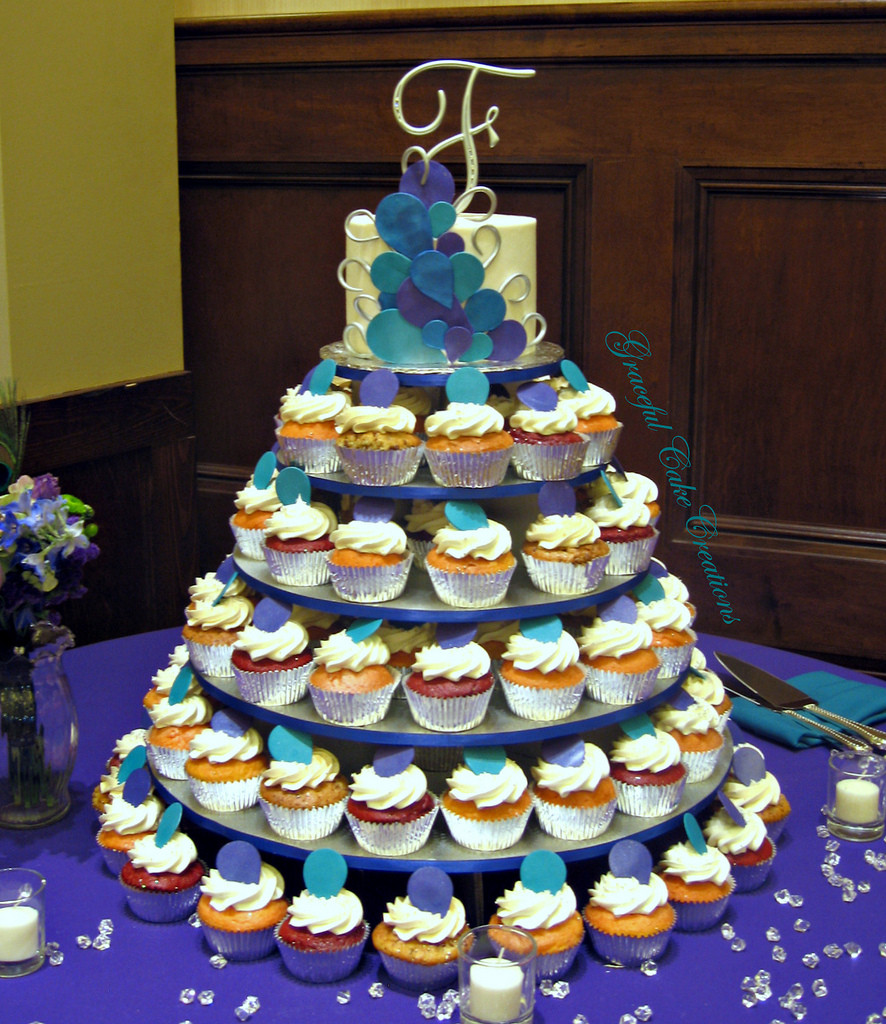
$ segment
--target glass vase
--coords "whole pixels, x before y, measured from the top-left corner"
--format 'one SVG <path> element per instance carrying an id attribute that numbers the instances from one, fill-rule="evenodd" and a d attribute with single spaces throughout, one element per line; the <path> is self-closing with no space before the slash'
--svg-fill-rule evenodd
<path id="1" fill-rule="evenodd" d="M 74 644 L 72 635 L 67 628 L 38 622 L 25 637 L 5 637 L 0 650 L 0 828 L 39 828 L 57 821 L 69 811 L 71 802 L 69 783 L 77 752 L 79 733 L 76 709 L 62 659 L 63 652 Z"/>

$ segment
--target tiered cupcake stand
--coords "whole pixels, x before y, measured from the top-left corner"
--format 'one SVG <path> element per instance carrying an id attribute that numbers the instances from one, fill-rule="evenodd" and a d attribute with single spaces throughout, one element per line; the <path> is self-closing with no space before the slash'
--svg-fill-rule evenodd
<path id="1" fill-rule="evenodd" d="M 407 626 L 430 622 L 486 622 L 575 613 L 628 592 L 640 576 L 606 576 L 592 593 L 575 597 L 545 594 L 534 588 L 519 558 L 519 541 L 537 511 L 535 496 L 543 483 L 522 479 L 511 469 L 501 485 L 486 489 L 456 489 L 437 486 L 424 465 L 412 483 L 394 488 L 357 486 L 341 474 L 310 476 L 313 490 L 352 495 L 371 494 L 405 500 L 423 498 L 435 501 L 466 499 L 480 501 L 487 515 L 511 529 L 518 565 L 504 602 L 488 609 L 456 609 L 439 601 L 426 574 L 414 566 L 402 597 L 380 605 L 357 604 L 339 599 L 329 585 L 307 588 L 286 587 L 274 581 L 264 563 L 234 555 L 240 574 L 256 591 L 289 603 L 352 618 L 380 618 Z M 377 745 L 407 745 L 416 748 L 415 761 L 427 772 L 431 792 L 443 792 L 446 774 L 460 761 L 463 747 L 501 745 L 527 772 L 535 762 L 542 740 L 577 734 L 607 749 L 620 723 L 665 701 L 680 687 L 681 679 L 660 680 L 650 698 L 626 707 L 603 704 L 584 698 L 571 717 L 549 724 L 535 723 L 513 716 L 497 686 L 482 724 L 464 733 L 434 733 L 414 723 L 403 695 L 396 695 L 383 722 L 357 728 L 332 724 L 317 716 L 309 697 L 287 706 L 263 707 L 244 702 L 233 679 L 200 677 L 205 691 L 222 702 L 272 726 L 279 724 L 309 732 L 320 744 L 331 741 L 345 772 L 361 768 Z M 453 874 L 518 869 L 523 858 L 534 849 L 554 850 L 567 862 L 601 857 L 621 838 L 649 840 L 674 828 L 684 813 L 698 811 L 711 801 L 728 768 L 732 751 L 728 735 L 712 776 L 703 782 L 687 784 L 680 806 L 670 815 L 648 819 L 616 814 L 611 825 L 597 840 L 573 842 L 556 839 L 543 832 L 532 817 L 520 843 L 500 852 L 473 852 L 453 842 L 440 815 L 428 843 L 414 854 L 396 857 L 375 857 L 358 846 L 344 822 L 333 835 L 314 842 L 291 842 L 271 830 L 259 806 L 229 814 L 211 813 L 194 801 L 187 783 L 158 778 L 157 787 L 167 799 L 179 801 L 192 819 L 225 839 L 248 838 L 258 849 L 286 858 L 303 859 L 316 847 L 335 847 L 352 867 L 374 871 L 408 872 L 432 863 Z M 482 368 L 491 382 L 519 382 L 557 373 L 562 352 L 557 346 L 543 344 L 529 357 L 507 367 Z M 447 368 L 393 368 L 403 385 L 436 388 L 446 384 Z M 335 358 L 340 376 L 358 380 L 375 367 L 347 354 L 340 344 L 320 350 L 324 358 Z M 589 467 L 573 484 L 585 483 L 601 473 L 601 467 Z"/>

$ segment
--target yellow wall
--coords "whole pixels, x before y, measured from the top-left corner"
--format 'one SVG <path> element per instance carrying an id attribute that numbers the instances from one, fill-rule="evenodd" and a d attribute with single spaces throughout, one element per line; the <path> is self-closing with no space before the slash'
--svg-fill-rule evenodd
<path id="1" fill-rule="evenodd" d="M 610 3 L 612 0 L 549 0 L 541 5 L 538 0 L 442 0 L 175 0 L 175 17 L 182 20 L 318 14 L 371 11 L 401 11 L 433 9 L 456 10 L 460 8 L 495 7 L 551 6 L 580 3 Z"/>
<path id="2" fill-rule="evenodd" d="M 177 177 L 173 0 L 1 0 L 0 5 L 0 375 L 18 379 L 20 397 L 31 399 L 179 370 L 183 367 Z"/>

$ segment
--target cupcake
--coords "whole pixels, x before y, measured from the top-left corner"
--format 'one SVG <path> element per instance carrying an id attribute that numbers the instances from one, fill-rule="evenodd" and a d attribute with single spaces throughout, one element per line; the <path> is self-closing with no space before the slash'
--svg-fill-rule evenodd
<path id="1" fill-rule="evenodd" d="M 218 710 L 212 717 L 210 728 L 201 731 L 191 740 L 185 767 L 191 791 L 200 805 L 214 812 L 230 812 L 243 810 L 257 804 L 261 778 L 268 764 L 261 735 L 252 725 L 249 717 L 231 709 Z"/>
<path id="2" fill-rule="evenodd" d="M 115 743 L 111 755 L 105 765 L 104 771 L 92 793 L 92 806 L 98 815 L 107 807 L 113 794 L 121 792 L 123 784 L 118 775 L 120 766 L 133 749 L 141 747 L 143 758 L 146 750 L 147 730 L 143 728 L 139 728 L 122 735 Z"/>
<path id="3" fill-rule="evenodd" d="M 338 758 L 326 749 L 314 746 L 312 738 L 307 734 L 278 725 L 273 728 L 268 738 L 268 749 L 272 760 L 262 776 L 259 792 L 259 803 L 272 831 L 294 841 L 312 841 L 331 835 L 340 825 L 349 794 L 347 780 L 341 772 Z"/>
<path id="4" fill-rule="evenodd" d="M 337 724 L 355 726 L 370 724 L 380 721 L 385 717 L 400 675 L 388 667 L 389 651 L 380 638 L 367 630 L 377 630 L 382 620 L 361 620 L 347 629 L 334 634 L 318 646 L 314 653 L 315 666 L 309 678 L 309 692 L 317 714 L 325 720 Z"/>
<path id="5" fill-rule="evenodd" d="M 519 409 L 509 417 L 508 429 L 514 441 L 513 464 L 519 475 L 531 480 L 572 480 L 583 472 L 585 457 L 589 443 L 587 437 L 576 432 L 577 416 L 569 409 L 558 405 L 556 392 L 548 383 L 536 381 L 521 386 L 516 394 L 526 408 Z"/>
<path id="6" fill-rule="evenodd" d="M 675 924 L 676 914 L 668 899 L 668 891 L 663 879 L 652 871 L 652 859 L 645 847 L 633 840 L 622 840 L 613 847 L 609 854 L 609 872 L 605 873 L 589 891 L 589 901 L 583 911 L 583 918 L 592 946 L 599 957 L 605 961 L 627 967 L 638 967 L 645 961 L 659 957 L 666 947 Z"/>
<path id="7" fill-rule="evenodd" d="M 321 642 L 329 638 L 337 629 L 337 625 L 340 617 L 336 614 L 302 606 L 294 605 L 290 610 L 290 620 L 300 623 L 307 632 L 309 648 L 312 653 Z"/>
<path id="8" fill-rule="evenodd" d="M 269 598 L 256 606 L 254 623 L 243 628 L 235 642 L 232 657 L 232 665 L 238 689 L 245 700 L 258 705 L 271 706 L 285 705 L 299 700 L 306 694 L 308 678 L 313 666 L 312 654 L 308 648 L 308 633 L 301 624 L 289 618 L 289 606 L 282 605 Z"/>
<path id="9" fill-rule="evenodd" d="M 451 501 L 446 503 L 446 513 L 451 526 L 438 530 L 426 559 L 427 572 L 438 598 L 447 605 L 464 608 L 491 608 L 504 600 L 515 566 L 515 560 L 511 550 L 511 539 L 508 530 L 499 523 L 488 520 L 480 507 L 472 502 Z"/>
<path id="10" fill-rule="evenodd" d="M 574 891 L 566 883 L 566 865 L 556 853 L 539 850 L 528 855 L 521 863 L 519 880 L 496 899 L 497 912 L 490 918 L 490 926 L 505 925 L 528 932 L 534 938 L 537 948 L 536 975 L 541 978 L 559 978 L 568 972 L 574 962 L 583 938 L 584 930 Z M 508 945 L 509 933 L 499 933 L 503 947 Z M 495 942 L 496 935 L 494 931 L 490 934 Z"/>
<path id="11" fill-rule="evenodd" d="M 245 557 L 261 561 L 264 557 L 265 526 L 272 513 L 279 509 L 280 503 L 274 484 L 277 475 L 276 456 L 268 451 L 259 460 L 252 475 L 245 486 L 237 492 L 234 500 L 235 512 L 230 518 L 229 523 L 238 548 Z"/>
<path id="12" fill-rule="evenodd" d="M 355 503 L 352 522 L 339 524 L 329 537 L 335 547 L 328 557 L 328 569 L 333 589 L 341 599 L 363 603 L 370 603 L 390 601 L 400 596 L 405 588 L 413 556 L 407 549 L 405 532 L 399 525 L 391 521 L 395 505 L 393 499 L 362 497 Z"/>
<path id="13" fill-rule="evenodd" d="M 532 810 L 532 803 L 525 774 L 514 761 L 507 757 L 502 747 L 478 747 L 464 749 L 464 764 L 457 767 L 446 781 L 448 789 L 441 802 L 441 808 L 452 838 L 460 845 L 470 849 L 490 852 L 505 849 L 517 843 L 522 836 Z"/>
<path id="14" fill-rule="evenodd" d="M 239 576 L 232 577 L 233 567 L 230 559 L 226 559 L 224 575 L 210 574 L 191 588 L 191 602 L 186 610 L 186 623 L 182 632 L 192 665 L 200 673 L 211 677 L 232 678 L 231 655 L 238 632 L 252 620 L 253 604 L 245 592 L 247 587 Z"/>
<path id="15" fill-rule="evenodd" d="M 143 697 L 143 707 L 149 708 L 168 695 L 177 678 L 180 671 L 188 662 L 189 658 L 187 645 L 183 643 L 177 645 L 169 655 L 167 666 L 157 671 L 152 678 L 150 687 Z M 189 693 L 200 693 L 201 689 L 196 679 L 192 679 Z"/>
<path id="16" fill-rule="evenodd" d="M 609 392 L 598 386 L 588 382 L 577 365 L 569 360 L 562 360 L 561 371 L 564 375 L 564 387 L 558 388 L 558 403 L 576 414 L 577 420 L 575 431 L 589 439 L 589 444 L 585 459 L 585 466 L 606 465 L 612 458 L 623 426 L 615 417 L 615 400 Z"/>
<path id="17" fill-rule="evenodd" d="M 719 676 L 707 667 L 704 655 L 697 647 L 693 649 L 688 672 L 681 685 L 683 689 L 697 700 L 702 700 L 712 705 L 718 716 L 717 729 L 723 734 L 731 716 L 732 702 Z"/>
<path id="18" fill-rule="evenodd" d="M 299 387 L 288 389 L 281 398 L 278 416 L 279 424 L 276 431 L 281 464 L 299 466 L 309 473 L 329 474 L 338 472 L 340 465 L 336 443 L 337 435 L 335 420 L 350 404 L 350 396 L 339 390 L 329 390 L 335 368 L 331 360 L 325 360 L 312 370 Z"/>
<path id="19" fill-rule="evenodd" d="M 735 885 L 729 861 L 722 852 L 707 844 L 695 818 L 689 813 L 683 818 L 688 841 L 675 843 L 664 851 L 657 869 L 668 889 L 668 898 L 676 913 L 676 931 L 702 931 L 715 926 L 722 918 Z"/>
<path id="20" fill-rule="evenodd" d="M 277 492 L 281 499 L 281 507 L 271 515 L 266 524 L 263 554 L 269 571 L 273 579 L 288 586 L 309 587 L 319 586 L 329 581 L 327 558 L 333 547 L 331 536 L 337 525 L 337 519 L 332 509 L 324 503 L 311 501 L 311 487 L 306 475 L 297 468 L 287 467 L 276 480 Z"/>
<path id="21" fill-rule="evenodd" d="M 605 753 L 595 744 L 570 736 L 543 742 L 538 760 L 531 770 L 534 781 L 531 794 L 538 822 L 543 831 L 556 838 L 574 841 L 588 841 L 604 833 L 611 823 L 616 809 L 616 791 L 610 775 L 610 766 Z"/>
<path id="22" fill-rule="evenodd" d="M 417 653 L 410 673 L 404 673 L 403 687 L 412 716 L 418 724 L 427 729 L 445 732 L 460 732 L 473 728 L 481 723 L 486 713 L 494 683 L 489 655 L 473 638 L 475 631 L 473 624 L 441 623 L 437 626 L 436 642 L 422 648 Z"/>
<path id="23" fill-rule="evenodd" d="M 187 694 L 191 681 L 187 672 L 183 669 L 179 677 L 180 683 L 172 688 L 169 696 L 150 708 L 148 712 L 152 725 L 147 734 L 147 756 L 154 773 L 173 780 L 184 780 L 188 777 L 185 768 L 190 743 L 193 738 L 209 727 L 213 711 L 212 703 L 202 694 Z"/>
<path id="24" fill-rule="evenodd" d="M 398 390 L 397 378 L 389 369 L 372 370 L 363 380 L 360 389 L 361 405 L 346 407 L 335 418 L 336 444 L 343 469 L 352 483 L 371 486 L 395 486 L 410 482 L 417 472 L 423 453 L 423 446 L 415 431 L 415 415 L 403 406 L 391 405 Z"/>
<path id="25" fill-rule="evenodd" d="M 766 769 L 764 756 L 759 749 L 751 744 L 744 743 L 735 745 L 730 773 L 721 790 L 731 802 L 742 811 L 759 815 L 763 822 L 770 840 L 777 841 L 783 832 L 791 810 L 790 804 L 774 775 Z"/>
<path id="26" fill-rule="evenodd" d="M 651 628 L 639 619 L 636 604 L 629 597 L 623 596 L 597 608 L 596 616 L 591 623 L 583 628 L 579 637 L 581 659 L 586 668 L 586 683 L 590 698 L 606 703 L 618 705 L 631 705 L 652 695 L 660 668 L 658 659 L 652 648 Z"/>
<path id="27" fill-rule="evenodd" d="M 619 474 L 606 472 L 602 485 L 595 484 L 595 500 L 583 511 L 599 525 L 602 539 L 609 545 L 611 558 L 606 571 L 612 575 L 631 575 L 647 570 L 659 535 L 654 526 L 661 510 L 652 496 L 657 497 L 657 488 L 653 482 L 636 474 Z"/>
<path id="28" fill-rule="evenodd" d="M 602 578 L 609 560 L 609 548 L 601 539 L 599 527 L 588 517 L 576 511 L 575 491 L 568 483 L 545 483 L 539 492 L 538 499 L 541 514 L 527 527 L 522 552 L 522 557 L 534 586 L 544 593 L 571 595 L 587 594 L 594 590 Z"/>
<path id="29" fill-rule="evenodd" d="M 121 790 L 113 794 L 99 817 L 100 825 L 96 840 L 106 865 L 113 875 L 118 875 L 128 858 L 128 854 L 137 840 L 156 831 L 164 806 L 160 799 L 152 791 L 152 782 L 149 772 L 143 767 L 137 767 L 126 778 Z"/>
<path id="30" fill-rule="evenodd" d="M 414 415 L 416 433 L 425 434 L 425 422 L 432 409 L 431 391 L 437 390 L 424 387 L 406 386 L 400 386 L 391 404 L 406 409 Z"/>
<path id="31" fill-rule="evenodd" d="M 722 791 L 718 794 L 722 805 L 704 825 L 704 834 L 709 844 L 722 852 L 729 861 L 736 884 L 735 891 L 741 893 L 757 890 L 767 881 L 776 852 L 775 845 L 767 834 L 766 827 L 759 815 L 749 811 L 745 812 L 737 808 Z"/>
<path id="32" fill-rule="evenodd" d="M 275 930 L 276 943 L 286 968 L 299 980 L 314 983 L 327 983 L 343 979 L 356 970 L 369 934 L 369 927 L 364 918 L 362 904 L 356 895 L 343 887 L 347 874 L 347 865 L 343 857 L 335 851 L 326 848 L 312 851 L 305 860 L 303 872 L 305 888 L 290 901 L 286 915 Z"/>
<path id="33" fill-rule="evenodd" d="M 181 804 L 174 803 L 164 810 L 155 833 L 142 836 L 134 842 L 128 853 L 128 859 L 121 869 L 119 878 L 129 908 L 141 920 L 158 923 L 168 923 L 185 919 L 195 910 L 200 897 L 200 885 L 205 869 L 197 857 L 197 850 L 192 840 L 178 829 L 182 811 Z"/>
<path id="34" fill-rule="evenodd" d="M 211 949 L 229 960 L 248 961 L 260 959 L 275 951 L 275 929 L 286 916 L 288 904 L 284 896 L 284 880 L 277 869 L 261 861 L 258 851 L 250 844 L 240 839 L 221 846 L 216 859 L 216 866 L 203 877 L 197 912 L 204 936 Z"/>
<path id="35" fill-rule="evenodd" d="M 388 664 L 392 669 L 399 670 L 404 677 L 409 675 L 413 669 L 416 656 L 421 648 L 434 644 L 435 630 L 433 623 L 414 624 L 410 623 L 393 623 L 385 622 L 379 630 L 379 636 L 388 648 L 390 655 Z"/>
<path id="36" fill-rule="evenodd" d="M 407 539 L 407 547 L 413 552 L 415 568 L 425 571 L 425 558 L 433 543 L 433 538 L 436 531 L 449 525 L 445 513 L 445 503 L 418 499 L 411 502 L 410 511 L 404 516 L 404 529 Z"/>
<path id="37" fill-rule="evenodd" d="M 660 661 L 660 678 L 673 678 L 678 676 L 688 667 L 697 639 L 695 632 L 690 628 L 691 612 L 684 602 L 666 597 L 660 581 L 650 572 L 634 587 L 632 593 L 636 601 L 639 620 L 648 624 L 652 632 L 652 648 Z"/>
<path id="38" fill-rule="evenodd" d="M 723 736 L 717 729 L 717 713 L 710 704 L 698 701 L 681 690 L 674 695 L 669 703 L 659 706 L 652 716 L 656 727 L 672 736 L 679 746 L 681 753 L 681 762 L 687 771 L 686 782 L 691 783 L 705 780 L 713 774 L 723 745 Z"/>
<path id="39" fill-rule="evenodd" d="M 417 851 L 427 842 L 438 810 L 437 799 L 427 790 L 427 780 L 423 772 L 412 762 L 414 751 L 412 747 L 390 747 L 378 746 L 371 765 L 366 765 L 353 775 L 345 813 L 355 840 L 361 848 L 377 856 L 400 856 Z"/>
<path id="40" fill-rule="evenodd" d="M 688 589 L 681 579 L 669 571 L 665 564 L 660 560 L 653 557 L 650 562 L 649 572 L 654 575 L 662 587 L 665 597 L 679 601 L 685 604 L 690 613 L 690 626 L 694 623 L 697 611 L 695 605 L 690 601 Z"/>
<path id="41" fill-rule="evenodd" d="M 407 882 L 407 895 L 388 903 L 382 920 L 372 931 L 372 942 L 389 976 L 399 984 L 421 991 L 437 989 L 452 985 L 458 977 L 457 940 L 468 930 L 464 905 L 454 896 L 451 878 L 438 868 L 429 866 L 414 871 Z"/>
<path id="42" fill-rule="evenodd" d="M 622 724 L 623 734 L 615 740 L 609 752 L 610 772 L 616 791 L 618 810 L 625 814 L 641 817 L 658 817 L 672 813 L 679 806 L 686 783 L 686 770 L 682 765 L 680 748 L 673 736 L 654 728 L 648 716 L 642 715 Z"/>
<path id="43" fill-rule="evenodd" d="M 510 462 L 513 439 L 504 428 L 504 419 L 500 413 L 484 403 L 489 395 L 489 384 L 484 374 L 472 367 L 463 367 L 450 375 L 446 384 L 448 407 L 427 417 L 425 456 L 436 484 L 447 487 L 484 488 L 496 486 L 505 478 Z"/>
<path id="44" fill-rule="evenodd" d="M 552 722 L 568 717 L 576 710 L 585 687 L 585 673 L 579 662 L 579 649 L 574 637 L 563 629 L 561 620 L 555 615 L 521 621 L 519 630 L 510 637 L 499 668 L 499 676 L 508 707 L 518 717 L 540 722 Z"/>
<path id="45" fill-rule="evenodd" d="M 481 622 L 477 623 L 477 628 L 475 640 L 488 653 L 493 664 L 500 662 L 507 645 L 508 641 L 513 634 L 519 631 L 519 622 L 515 620 L 493 620 L 495 621 Z"/>

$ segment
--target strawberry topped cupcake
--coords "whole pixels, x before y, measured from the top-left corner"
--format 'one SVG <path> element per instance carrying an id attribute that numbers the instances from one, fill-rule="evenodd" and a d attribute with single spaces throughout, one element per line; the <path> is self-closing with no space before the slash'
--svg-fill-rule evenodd
<path id="1" fill-rule="evenodd" d="M 576 710 L 585 687 L 585 671 L 579 664 L 579 649 L 574 637 L 563 629 L 561 620 L 555 615 L 521 621 L 519 630 L 510 637 L 500 665 L 499 674 L 506 701 L 511 711 L 519 717 L 535 721 L 555 721 L 568 717 Z"/>
<path id="2" fill-rule="evenodd" d="M 336 442 L 337 436 L 335 420 L 350 404 L 350 396 L 341 390 L 330 390 L 336 365 L 330 360 L 324 360 L 310 372 L 299 387 L 289 389 L 282 397 L 278 416 L 279 424 L 276 431 L 281 461 L 284 465 L 296 465 L 311 473 L 327 474 L 336 472 L 340 467 Z"/>
<path id="3" fill-rule="evenodd" d="M 405 531 L 392 520 L 395 506 L 393 499 L 363 496 L 355 503 L 352 522 L 339 524 L 329 537 L 335 548 L 328 557 L 328 570 L 334 591 L 341 599 L 364 603 L 383 602 L 396 599 L 405 589 L 413 556 L 407 548 Z"/>
<path id="4" fill-rule="evenodd" d="M 517 843 L 523 834 L 532 809 L 532 803 L 525 774 L 516 762 L 506 756 L 504 748 L 496 747 L 464 748 L 464 764 L 457 767 L 446 781 L 448 789 L 442 800 L 441 809 L 452 837 L 459 845 L 475 850 L 490 851 L 505 849 Z"/>
<path id="5" fill-rule="evenodd" d="M 616 791 L 610 776 L 610 765 L 605 753 L 595 744 L 570 736 L 543 742 L 538 762 L 531 770 L 534 781 L 532 797 L 538 821 L 543 831 L 557 838 L 572 840 L 590 840 L 602 834 L 611 824 L 616 808 Z"/>
<path id="6" fill-rule="evenodd" d="M 507 529 L 499 523 L 488 520 L 480 505 L 465 501 L 446 502 L 446 513 L 450 526 L 438 530 L 426 559 L 426 568 L 436 594 L 445 604 L 465 608 L 482 608 L 491 607 L 503 601 L 516 565 L 511 549 L 511 538 Z"/>
<path id="7" fill-rule="evenodd" d="M 377 634 L 381 620 L 357 620 L 349 629 L 335 633 L 317 647 L 314 653 L 315 666 L 309 678 L 309 691 L 317 714 L 326 721 L 353 726 L 372 724 L 384 719 L 400 675 L 388 666 L 389 650 Z"/>
<path id="8" fill-rule="evenodd" d="M 536 381 L 521 386 L 516 393 L 524 406 L 510 416 L 508 429 L 514 441 L 513 462 L 518 473 L 525 478 L 536 480 L 571 480 L 582 472 L 589 443 L 587 436 L 577 433 L 577 416 L 572 410 L 558 404 L 556 391 L 546 382 Z"/>
<path id="9" fill-rule="evenodd" d="M 650 626 L 639 619 L 637 604 L 625 595 L 598 607 L 592 623 L 583 627 L 579 639 L 582 662 L 586 665 L 588 694 L 592 699 L 616 705 L 628 705 L 647 698 L 653 691 L 660 669 L 658 658 L 652 649 L 652 634 Z"/>
<path id="10" fill-rule="evenodd" d="M 575 413 L 577 420 L 576 431 L 590 439 L 585 461 L 586 466 L 606 465 L 612 458 L 623 426 L 615 416 L 616 403 L 612 395 L 602 388 L 587 381 L 579 367 L 570 360 L 563 360 L 561 364 L 562 382 L 564 386 L 558 388 L 558 403 Z"/>
<path id="11" fill-rule="evenodd" d="M 265 526 L 272 513 L 281 506 L 274 484 L 277 475 L 276 456 L 268 451 L 259 460 L 249 481 L 235 496 L 235 512 L 229 521 L 238 548 L 246 557 L 258 560 L 264 559 Z"/>
<path id="12" fill-rule="evenodd" d="M 686 771 L 681 760 L 681 751 L 675 739 L 669 734 L 655 728 L 648 716 L 641 715 L 621 724 L 622 734 L 615 740 L 609 752 L 610 771 L 616 790 L 618 810 L 625 814 L 641 817 L 658 817 L 672 813 L 678 807 L 683 795 L 686 781 Z"/>
<path id="13" fill-rule="evenodd" d="M 275 485 L 282 506 L 270 516 L 265 527 L 264 555 L 269 571 L 275 580 L 286 585 L 311 587 L 325 584 L 329 578 L 327 554 L 333 550 L 331 535 L 337 527 L 337 518 L 330 507 L 320 502 L 311 502 L 311 487 L 307 477 L 299 468 L 288 467 L 279 474 Z"/>

